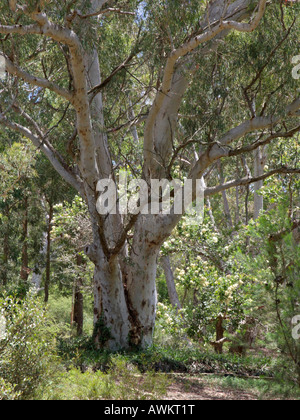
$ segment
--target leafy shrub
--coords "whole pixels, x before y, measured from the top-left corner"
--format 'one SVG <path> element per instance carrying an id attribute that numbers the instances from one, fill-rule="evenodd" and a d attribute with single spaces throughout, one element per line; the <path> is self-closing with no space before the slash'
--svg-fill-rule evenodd
<path id="1" fill-rule="evenodd" d="M 5 400 L 14 400 L 18 399 L 19 395 L 19 393 L 15 392 L 15 387 L 10 384 L 7 382 L 2 378 L 0 378 L 0 401 Z"/>
<path id="2" fill-rule="evenodd" d="M 11 296 L 0 299 L 0 314 L 6 319 L 6 323 L 5 333 L 1 335 L 0 346 L 0 378 L 4 381 L 1 385 L 9 397 L 15 392 L 14 396 L 23 399 L 30 399 L 35 397 L 38 390 L 49 381 L 54 370 L 55 362 L 56 361 L 54 349 L 55 346 L 53 329 L 47 320 L 44 309 L 36 296 L 28 294 L 26 298 L 22 301 Z"/>
<path id="3" fill-rule="evenodd" d="M 181 310 L 177 311 L 177 309 L 172 307 L 172 305 L 167 305 L 162 303 L 158 303 L 157 317 L 156 321 L 155 332 L 155 344 L 162 346 L 170 346 L 174 345 L 178 346 L 187 344 L 187 329 L 184 317 L 185 311 Z"/>
<path id="4" fill-rule="evenodd" d="M 107 373 L 89 370 L 83 373 L 78 369 L 74 368 L 68 372 L 63 374 L 59 383 L 55 390 L 50 394 L 44 396 L 48 399 L 55 400 L 99 400 L 103 399 L 110 400 L 151 400 L 158 399 L 165 395 L 169 384 L 168 379 L 162 375 L 152 372 L 148 372 L 142 376 L 136 367 L 120 357 L 116 356 L 111 361 L 110 368 Z"/>
<path id="5" fill-rule="evenodd" d="M 48 302 L 47 309 L 47 315 L 59 329 L 59 333 L 61 337 L 68 337 L 76 335 L 76 327 L 71 327 L 72 296 L 60 296 L 56 290 L 53 290 Z M 89 296 L 84 295 L 84 334 L 92 335 L 93 329 L 93 314 L 89 307 L 93 307 L 90 303 Z"/>

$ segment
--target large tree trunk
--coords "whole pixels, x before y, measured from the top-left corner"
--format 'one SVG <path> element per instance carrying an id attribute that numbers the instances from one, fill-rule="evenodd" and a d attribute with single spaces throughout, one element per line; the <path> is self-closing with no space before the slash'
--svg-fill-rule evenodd
<path id="1" fill-rule="evenodd" d="M 126 243 L 117 255 L 107 255 L 103 241 L 104 235 L 107 243 L 112 248 L 118 237 L 117 233 L 123 229 L 120 216 L 110 216 L 102 230 L 103 230 L 102 238 L 99 237 L 99 219 L 96 215 L 93 207 L 94 197 L 90 197 L 90 210 L 92 222 L 94 229 L 94 239 L 93 250 L 91 258 L 95 265 L 94 282 L 94 339 L 98 347 L 104 346 L 113 350 L 135 346 L 140 347 L 145 347 L 152 344 L 157 302 L 156 285 L 156 272 L 159 247 L 148 242 L 145 225 L 138 223 L 135 229 L 135 235 L 130 256 L 126 250 Z M 103 103 L 102 93 L 98 93 L 94 99 L 91 111 L 93 122 L 94 134 L 99 172 L 99 179 L 114 177 L 108 143 L 107 135 L 104 128 Z M 95 50 L 86 57 L 89 84 L 91 88 L 101 83 L 101 71 L 97 51 Z M 99 10 L 99 1 L 93 0 L 91 4 L 91 11 Z M 135 141 L 139 140 L 135 129 Z M 151 225 L 148 230 L 152 231 L 155 226 Z M 148 218 L 154 223 L 152 216 Z"/>
<path id="2" fill-rule="evenodd" d="M 130 259 L 130 263 L 128 268 L 129 274 L 127 285 L 127 303 L 129 308 L 131 324 L 131 340 L 133 344 L 140 346 L 144 348 L 152 344 L 156 314 L 157 298 L 156 281 L 157 263 L 159 252 L 159 245 L 151 240 L 147 233 L 147 222 L 140 217 L 140 222 L 137 227 L 134 239 L 132 254 Z M 155 225 L 151 228 L 155 231 Z M 149 216 L 148 220 L 151 220 Z"/>
<path id="3" fill-rule="evenodd" d="M 94 321 L 95 325 L 94 338 L 98 347 L 104 347 L 114 350 L 132 347 L 146 348 L 152 344 L 157 304 L 156 280 L 157 260 L 161 243 L 154 243 L 152 236 L 149 232 L 150 226 L 155 220 L 152 216 L 143 216 L 137 224 L 130 254 L 125 256 L 125 252 L 108 257 L 103 253 L 100 241 L 88 254 L 95 264 L 94 286 Z M 156 231 L 154 222 L 152 229 Z"/>
<path id="4" fill-rule="evenodd" d="M 99 260 L 95 267 L 94 282 L 95 280 L 95 305 L 94 318 L 95 328 L 94 333 L 95 343 L 99 348 L 104 347 L 113 350 L 117 350 L 121 348 L 127 348 L 129 345 L 129 335 L 130 329 L 129 314 L 126 301 L 121 271 L 117 257 L 113 257 L 109 262 L 105 256 L 99 256 Z M 99 312 L 99 305 L 101 305 L 101 312 Z"/>

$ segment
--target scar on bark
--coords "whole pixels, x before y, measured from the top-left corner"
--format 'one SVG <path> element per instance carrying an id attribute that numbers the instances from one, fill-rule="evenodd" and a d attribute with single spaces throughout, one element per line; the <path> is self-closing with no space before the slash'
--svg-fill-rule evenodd
<path id="1" fill-rule="evenodd" d="M 139 346 L 142 340 L 143 328 L 139 319 L 138 312 L 134 309 L 126 286 L 124 289 L 125 297 L 129 315 L 128 317 L 130 322 L 131 328 L 129 334 L 129 340 L 131 345 L 134 346 Z"/>

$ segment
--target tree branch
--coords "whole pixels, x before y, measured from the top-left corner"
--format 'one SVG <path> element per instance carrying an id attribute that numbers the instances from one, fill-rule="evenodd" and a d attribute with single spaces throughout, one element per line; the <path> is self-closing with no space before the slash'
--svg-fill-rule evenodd
<path id="1" fill-rule="evenodd" d="M 203 173 L 211 163 L 221 158 L 235 155 L 235 151 L 231 152 L 228 147 L 231 143 L 252 132 L 273 128 L 287 117 L 294 117 L 299 115 L 300 105 L 300 97 L 299 97 L 285 109 L 285 114 L 281 116 L 257 117 L 247 121 L 230 130 L 218 141 L 213 143 L 200 157 L 190 172 L 189 178 L 196 179 L 202 176 Z M 271 135 L 272 138 L 267 140 L 272 140 L 279 137 L 276 133 Z M 288 137 L 287 133 L 284 133 L 283 137 Z M 255 150 L 258 146 L 256 144 L 253 150 Z M 297 126 L 297 131 L 295 128 L 295 132 L 299 131 Z M 293 132 L 292 129 L 289 134 Z"/>
<path id="2" fill-rule="evenodd" d="M 64 98 L 68 101 L 72 103 L 74 96 L 71 92 L 62 88 L 46 79 L 37 77 L 30 74 L 21 69 L 17 66 L 6 56 L 4 56 L 6 65 L 6 70 L 11 74 L 17 77 L 34 86 L 37 86 L 46 89 L 48 89 L 54 92 L 58 95 Z"/>
<path id="3" fill-rule="evenodd" d="M 232 188 L 239 186 L 246 186 L 266 179 L 276 174 L 300 174 L 300 169 L 294 168 L 289 168 L 283 167 L 281 168 L 275 169 L 259 177 L 255 177 L 251 178 L 247 177 L 241 179 L 233 180 L 218 186 L 206 188 L 205 192 L 205 196 L 208 197 L 219 193 Z"/>
<path id="4" fill-rule="evenodd" d="M 0 34 L 9 35 L 9 34 L 30 35 L 35 34 L 42 35 L 42 30 L 39 24 L 33 24 L 31 25 L 14 25 L 10 26 L 6 25 L 0 25 Z"/>
<path id="5" fill-rule="evenodd" d="M 96 162 L 96 150 L 95 141 L 91 119 L 85 63 L 85 56 L 83 48 L 79 39 L 75 32 L 67 28 L 62 27 L 50 21 L 45 13 L 37 11 L 29 12 L 27 6 L 22 7 L 23 12 L 40 25 L 39 33 L 67 46 L 70 52 L 70 63 L 72 68 L 72 72 L 74 84 L 74 93 L 72 103 L 76 111 L 77 130 L 80 141 L 81 172 L 83 177 L 86 181 L 90 189 L 94 191 L 99 178 L 99 171 Z"/>
<path id="6" fill-rule="evenodd" d="M 178 60 L 193 51 L 201 45 L 215 38 L 222 33 L 227 33 L 231 30 L 235 30 L 241 32 L 253 32 L 258 26 L 264 14 L 266 8 L 267 0 L 260 0 L 257 13 L 251 23 L 241 23 L 237 21 L 223 21 L 224 9 L 219 15 L 217 21 L 209 25 L 207 29 L 201 34 L 191 38 L 187 42 L 171 52 L 166 64 L 163 77 L 161 89 L 157 94 L 147 120 L 145 128 L 144 145 L 144 153 L 145 163 L 144 167 L 145 175 L 148 176 L 152 169 L 155 155 L 154 132 L 156 120 L 164 104 L 166 98 L 171 97 L 178 102 L 183 95 L 188 85 L 187 81 L 181 81 L 177 80 L 178 90 L 175 95 L 172 95 L 172 86 L 174 89 L 174 78 L 175 70 Z M 168 141 L 165 136 L 164 142 Z"/>
<path id="7" fill-rule="evenodd" d="M 285 229 L 280 231 L 275 234 L 270 235 L 269 240 L 271 242 L 278 242 L 284 238 L 284 237 L 292 232 L 296 229 L 300 227 L 300 221 L 294 221 L 291 226 L 290 229 Z"/>
<path id="8" fill-rule="evenodd" d="M 277 138 L 290 138 L 300 131 L 300 125 L 287 132 L 278 132 L 269 136 L 266 139 L 257 141 L 247 146 L 242 147 L 234 150 L 230 150 L 228 151 L 228 155 L 229 157 L 236 156 L 253 151 L 262 146 L 268 145 L 273 140 Z"/>
<path id="9" fill-rule="evenodd" d="M 133 12 L 124 11 L 119 8 L 108 8 L 106 9 L 97 11 L 89 14 L 83 15 L 78 11 L 76 11 L 78 17 L 82 19 L 85 19 L 102 15 L 110 13 L 115 13 L 124 15 L 128 15 L 135 16 L 135 13 Z"/>
<path id="10" fill-rule="evenodd" d="M 31 140 L 34 145 L 43 152 L 57 172 L 64 178 L 67 183 L 68 183 L 84 197 L 84 192 L 81 180 L 65 165 L 61 162 L 51 145 L 46 142 L 45 139 L 41 140 L 39 136 L 35 135 L 32 131 L 25 127 L 15 122 L 11 122 L 2 114 L 0 114 L 0 123 L 10 129 L 17 132 L 23 136 Z M 23 112 L 21 113 L 27 121 L 31 123 L 34 123 L 30 116 Z M 38 127 L 37 130 L 41 133 Z M 35 123 L 35 128 L 37 126 Z"/>
<path id="11" fill-rule="evenodd" d="M 88 92 L 89 95 L 91 95 L 90 101 L 92 101 L 104 88 L 111 81 L 115 75 L 125 68 L 128 63 L 135 57 L 136 53 L 133 53 L 128 56 L 124 62 L 114 69 L 110 75 L 100 84 L 94 87 L 90 90 Z"/>

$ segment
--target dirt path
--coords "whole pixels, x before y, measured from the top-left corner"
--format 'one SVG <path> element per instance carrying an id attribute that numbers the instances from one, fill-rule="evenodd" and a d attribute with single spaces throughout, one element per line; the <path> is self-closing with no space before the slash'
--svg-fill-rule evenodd
<path id="1" fill-rule="evenodd" d="M 242 391 L 237 389 L 233 389 L 215 384 L 203 378 L 176 378 L 172 383 L 168 389 L 168 392 L 165 398 L 167 400 L 246 400 L 259 400 L 258 395 L 249 391 Z"/>

